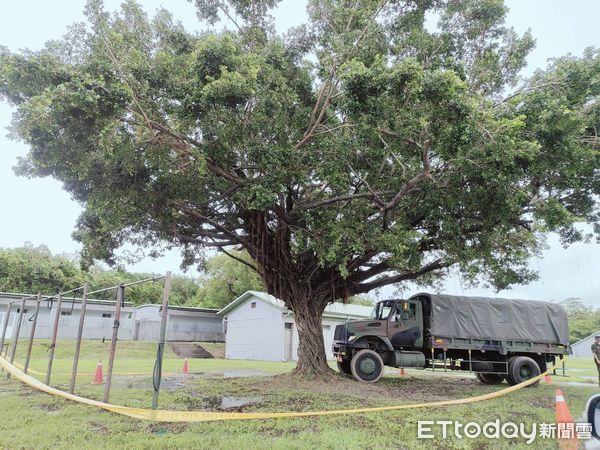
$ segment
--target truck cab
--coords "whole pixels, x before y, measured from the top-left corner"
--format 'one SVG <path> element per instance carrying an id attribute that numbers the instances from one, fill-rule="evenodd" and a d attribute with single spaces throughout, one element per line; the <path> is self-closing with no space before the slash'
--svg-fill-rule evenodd
<path id="1" fill-rule="evenodd" d="M 417 299 L 388 299 L 377 303 L 369 319 L 350 321 L 343 325 L 338 325 L 335 330 L 333 348 L 333 353 L 337 360 L 338 367 L 341 372 L 354 375 L 358 379 L 362 381 L 377 381 L 383 372 L 383 365 L 395 367 L 425 367 L 425 356 L 422 350 L 424 342 L 423 311 L 423 304 Z M 381 372 L 376 377 L 375 372 Z"/>

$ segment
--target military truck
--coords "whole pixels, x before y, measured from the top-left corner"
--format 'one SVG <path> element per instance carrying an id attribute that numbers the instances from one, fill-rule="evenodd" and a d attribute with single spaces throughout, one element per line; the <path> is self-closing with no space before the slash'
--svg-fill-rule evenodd
<path id="1" fill-rule="evenodd" d="M 443 295 L 420 293 L 406 300 L 394 299 L 379 301 L 376 305 L 370 319 L 350 321 L 336 327 L 333 344 L 333 352 L 337 360 L 338 369 L 360 381 L 373 383 L 380 379 L 386 366 L 397 368 L 427 368 L 444 371 L 457 370 L 474 372 L 479 381 L 485 384 L 500 384 L 505 380 L 512 385 L 528 380 L 547 370 L 547 364 L 572 352 L 568 342 L 568 327 L 566 314 L 561 306 L 549 302 Z"/>

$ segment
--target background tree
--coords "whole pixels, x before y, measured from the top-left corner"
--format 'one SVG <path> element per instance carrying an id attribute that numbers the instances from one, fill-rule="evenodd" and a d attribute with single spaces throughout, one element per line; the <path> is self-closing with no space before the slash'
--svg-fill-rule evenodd
<path id="1" fill-rule="evenodd" d="M 600 310 L 587 306 L 578 298 L 569 298 L 560 303 L 564 308 L 568 318 L 569 326 L 569 340 L 571 344 L 600 331 Z"/>
<path id="2" fill-rule="evenodd" d="M 248 290 L 264 291 L 264 287 L 258 273 L 246 265 L 224 254 L 213 256 L 206 262 L 206 275 L 200 281 L 201 286 L 197 291 L 194 298 L 194 303 L 199 306 L 215 308 L 222 308 L 234 300 Z M 246 262 L 251 263 L 251 259 L 246 252 L 232 252 L 236 257 Z"/>
<path id="3" fill-rule="evenodd" d="M 12 292 L 36 294 L 40 292 L 45 293 L 54 293 L 62 289 L 66 290 L 80 286 L 84 283 L 84 275 L 76 265 L 66 257 L 54 256 L 46 246 L 42 245 L 36 247 L 27 242 L 23 247 L 11 249 L 0 249 L 0 292 Z"/>
<path id="4" fill-rule="evenodd" d="M 53 255 L 47 247 L 43 245 L 36 247 L 28 243 L 22 247 L 11 249 L 0 249 L 0 292 L 35 294 L 39 292 L 46 295 L 50 295 L 81 286 L 87 282 L 93 290 L 157 276 L 157 274 L 139 273 L 133 273 L 122 270 L 108 270 L 96 265 L 85 271 L 81 270 L 74 256 Z M 170 299 L 170 305 L 193 305 L 199 286 L 196 280 L 183 276 L 175 275 L 172 279 L 172 285 Z M 126 300 L 136 305 L 151 303 L 161 303 L 163 287 L 161 280 L 128 287 L 126 291 Z M 116 291 L 109 291 L 93 295 L 95 299 L 115 300 Z"/>
<path id="5" fill-rule="evenodd" d="M 195 1 L 200 19 L 213 23 L 223 16 L 232 20 L 233 32 L 190 34 L 163 9 L 151 21 L 137 4 L 126 1 L 118 14 L 107 14 L 98 0 L 86 6 L 87 23 L 74 26 L 63 40 L 50 42 L 41 52 L 0 50 L 0 94 L 17 108 L 12 132 L 30 146 L 30 154 L 19 163 L 19 172 L 29 176 L 53 176 L 85 206 L 74 236 L 84 244 L 84 260 L 115 261 L 114 251 L 127 241 L 147 248 L 160 243 L 183 248 L 184 264 L 199 262 L 205 248 L 245 249 L 266 288 L 294 311 L 299 333 L 298 373 L 327 373 L 320 317 L 327 303 L 411 279 L 426 285 L 443 276 L 452 265 L 469 281 L 487 283 L 500 288 L 534 279 L 526 260 L 539 250 L 545 232 L 558 231 L 566 244 L 587 238 L 574 225 L 585 221 L 598 227 L 599 160 L 597 132 L 600 120 L 600 54 L 590 49 L 583 58 L 561 57 L 526 81 L 517 78 L 534 43 L 529 32 L 521 36 L 503 24 L 507 11 L 501 0 L 363 0 L 309 0 L 309 22 L 281 37 L 274 32 L 267 12 L 277 1 Z M 435 30 L 425 26 L 426 17 L 440 17 Z"/>

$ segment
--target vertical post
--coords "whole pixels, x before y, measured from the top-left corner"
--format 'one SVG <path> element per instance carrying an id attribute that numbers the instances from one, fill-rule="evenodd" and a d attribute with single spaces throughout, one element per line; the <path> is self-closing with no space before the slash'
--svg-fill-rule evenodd
<path id="1" fill-rule="evenodd" d="M 158 404 L 158 399 L 162 374 L 162 361 L 164 352 L 164 348 L 168 310 L 168 304 L 171 286 L 171 272 L 167 271 L 165 279 L 163 293 L 161 313 L 161 324 L 157 354 L 153 376 L 153 388 L 152 409 L 156 409 Z"/>
<path id="2" fill-rule="evenodd" d="M 435 364 L 434 353 L 434 349 L 432 346 L 431 351 L 431 363 L 432 371 L 435 371 Z"/>
<path id="3" fill-rule="evenodd" d="M 444 364 L 444 372 L 447 372 L 447 366 L 446 362 L 447 358 L 446 349 L 443 350 Z"/>
<path id="4" fill-rule="evenodd" d="M 73 394 L 75 385 L 80 351 L 82 337 L 85 318 L 86 307 L 87 305 L 88 286 L 86 283 L 83 288 L 83 293 L 80 314 L 78 331 L 75 349 L 71 378 L 69 390 L 69 393 Z"/>
<path id="5" fill-rule="evenodd" d="M 29 341 L 25 360 L 23 373 L 27 373 L 30 360 L 31 353 L 37 324 L 37 320 L 40 306 L 41 298 L 41 294 L 39 291 L 37 295 L 36 302 L 35 311 L 33 317 L 33 321 L 31 325 L 31 329 Z"/>
<path id="6" fill-rule="evenodd" d="M 103 397 L 103 402 L 107 403 L 109 399 L 113 369 L 118 337 L 118 331 L 120 324 L 121 307 L 124 297 L 124 292 L 125 288 L 122 286 L 117 287 L 117 294 L 115 308 L 115 314 L 111 344 L 108 363 L 108 367 L 106 380 Z"/>
<path id="7" fill-rule="evenodd" d="M 12 301 L 7 304 L 6 314 L 3 321 L 2 330 L 0 337 L 0 355 L 1 357 L 4 349 L 4 344 L 10 315 L 12 306 Z"/>
<path id="8" fill-rule="evenodd" d="M 472 354 L 471 349 L 468 350 L 469 362 L 469 371 L 471 372 L 473 371 L 472 366 Z"/>
<path id="9" fill-rule="evenodd" d="M 19 313 L 16 324 L 13 325 L 13 339 L 12 343 L 10 359 L 9 360 L 11 364 L 13 363 L 15 358 L 17 346 L 21 325 L 22 319 L 24 312 L 25 302 L 25 298 L 22 298 L 21 300 Z M 7 373 L 7 378 L 10 378 L 10 373 Z"/>
<path id="10" fill-rule="evenodd" d="M 55 313 L 51 343 L 49 350 L 48 362 L 45 381 L 45 385 L 50 385 L 50 380 L 52 367 L 56 344 L 60 318 L 61 316 L 62 293 L 59 293 L 56 306 Z"/>

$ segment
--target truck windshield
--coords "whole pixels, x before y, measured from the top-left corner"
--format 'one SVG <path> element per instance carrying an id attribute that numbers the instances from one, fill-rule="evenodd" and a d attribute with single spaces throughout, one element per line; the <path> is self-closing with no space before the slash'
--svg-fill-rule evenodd
<path id="1" fill-rule="evenodd" d="M 371 315 L 371 319 L 380 320 L 386 320 L 389 316 L 390 313 L 394 306 L 395 301 L 382 301 L 377 303 Z"/>

